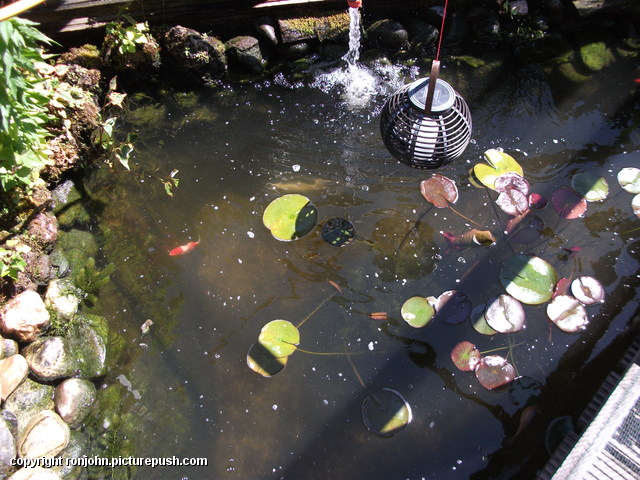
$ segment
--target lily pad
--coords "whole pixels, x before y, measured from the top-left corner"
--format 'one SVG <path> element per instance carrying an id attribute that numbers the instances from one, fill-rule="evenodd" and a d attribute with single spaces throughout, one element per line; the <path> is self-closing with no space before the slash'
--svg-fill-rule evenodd
<path id="1" fill-rule="evenodd" d="M 489 336 L 499 333 L 488 325 L 484 313 L 486 307 L 485 303 L 474 306 L 470 315 L 470 319 L 473 327 L 478 333 Z"/>
<path id="2" fill-rule="evenodd" d="M 362 416 L 364 424 L 369 430 L 378 435 L 385 437 L 390 437 L 404 429 L 412 421 L 412 411 L 408 402 L 396 391 L 389 388 L 384 388 L 372 394 L 368 395 L 365 399 L 362 405 Z"/>
<path id="3" fill-rule="evenodd" d="M 469 316 L 472 309 L 472 304 L 467 295 L 461 292 L 454 290 L 443 292 L 437 299 L 435 307 L 438 317 L 448 324 L 456 325 L 465 322 Z"/>
<path id="4" fill-rule="evenodd" d="M 300 340 L 299 330 L 291 322 L 284 320 L 274 320 L 263 326 L 258 338 L 258 342 L 273 356 L 277 358 L 290 356 L 296 350 Z"/>
<path id="5" fill-rule="evenodd" d="M 605 292 L 601 283 L 593 277 L 589 276 L 582 276 L 575 279 L 571 284 L 571 291 L 576 298 L 584 305 L 592 305 L 598 303 L 603 302 L 605 297 Z"/>
<path id="6" fill-rule="evenodd" d="M 496 178 L 494 185 L 495 190 L 500 193 L 510 190 L 517 190 L 526 196 L 529 194 L 530 186 L 528 181 L 524 177 L 517 173 L 513 172 L 509 172 L 501 175 Z"/>
<path id="7" fill-rule="evenodd" d="M 515 216 L 524 214 L 529 208 L 529 201 L 526 195 L 520 191 L 515 189 L 509 189 L 499 194 L 496 203 L 501 209 L 503 211 L 509 215 Z"/>
<path id="8" fill-rule="evenodd" d="M 275 357 L 262 345 L 258 342 L 255 342 L 250 348 L 247 354 L 246 361 L 250 369 L 265 377 L 270 377 L 280 372 L 286 365 L 289 357 Z"/>
<path id="9" fill-rule="evenodd" d="M 564 277 L 559 279 L 554 289 L 554 292 L 552 296 L 552 299 L 560 295 L 566 295 L 568 291 L 571 284 L 571 280 L 568 278 Z"/>
<path id="10" fill-rule="evenodd" d="M 473 168 L 473 173 L 476 179 L 485 186 L 491 189 L 495 189 L 495 182 L 498 177 L 506 173 L 516 173 L 523 177 L 523 169 L 513 157 L 501 151 L 494 149 L 490 149 L 484 152 L 484 157 L 487 163 L 478 163 Z"/>
<path id="11" fill-rule="evenodd" d="M 540 217 L 530 212 L 525 213 L 525 214 L 512 217 L 507 221 L 506 227 L 506 231 L 509 235 L 510 240 L 516 243 L 523 244 L 531 243 L 537 240 L 544 228 L 543 222 Z"/>
<path id="12" fill-rule="evenodd" d="M 450 355 L 453 362 L 458 369 L 462 371 L 473 371 L 481 360 L 482 356 L 480 352 L 473 343 L 466 341 L 462 341 L 453 348 Z"/>
<path id="13" fill-rule="evenodd" d="M 634 196 L 631 203 L 634 214 L 638 217 L 640 217 L 640 194 Z"/>
<path id="14" fill-rule="evenodd" d="M 346 245 L 354 238 L 355 232 L 352 223 L 345 219 L 336 217 L 329 220 L 323 225 L 322 232 L 322 238 L 328 243 L 339 248 Z"/>
<path id="15" fill-rule="evenodd" d="M 444 208 L 456 202 L 458 198 L 458 190 L 454 181 L 442 175 L 434 174 L 430 179 L 424 180 L 420 183 L 420 190 L 423 197 L 435 206 L 439 208 Z"/>
<path id="16" fill-rule="evenodd" d="M 566 186 L 556 190 L 552 196 L 552 205 L 561 217 L 567 219 L 574 219 L 583 215 L 587 208 L 587 203 L 584 197 L 571 188 Z"/>
<path id="17" fill-rule="evenodd" d="M 306 196 L 298 194 L 287 194 L 273 200 L 267 207 L 264 212 L 262 217 L 263 223 L 271 232 L 276 239 L 283 241 L 290 241 L 300 238 L 310 232 L 316 225 L 318 213 L 315 207 Z"/>
<path id="18" fill-rule="evenodd" d="M 562 330 L 568 333 L 574 333 L 585 329 L 588 323 L 588 315 L 585 308 L 575 297 L 568 295 L 559 295 L 552 300 L 547 306 L 547 317 Z"/>
<path id="19" fill-rule="evenodd" d="M 630 193 L 636 194 L 640 194 L 640 169 L 633 167 L 627 167 L 622 169 L 618 172 L 617 177 L 618 182 L 622 188 L 626 191 Z"/>
<path id="20" fill-rule="evenodd" d="M 519 331 L 524 327 L 525 321 L 525 312 L 521 303 L 510 295 L 503 294 L 493 298 L 487 302 L 484 316 L 489 326 L 500 333 L 511 333 Z"/>
<path id="21" fill-rule="evenodd" d="M 405 301 L 401 309 L 401 316 L 409 325 L 415 328 L 421 328 L 428 324 L 432 319 L 435 313 L 434 307 L 430 304 L 426 298 L 418 296 L 414 296 Z"/>
<path id="22" fill-rule="evenodd" d="M 475 371 L 477 377 L 482 386 L 490 390 L 500 387 L 509 383 L 514 380 L 516 375 L 515 368 L 503 357 L 496 355 L 490 355 L 482 358 Z"/>
<path id="23" fill-rule="evenodd" d="M 539 257 L 526 255 L 516 255 L 509 258 L 504 262 L 500 271 L 500 280 L 507 292 L 516 299 L 523 303 L 534 305 L 543 303 L 549 300 L 553 294 L 554 287 L 557 281 L 557 274 L 553 266 Z"/>
<path id="24" fill-rule="evenodd" d="M 492 232 L 487 230 L 472 229 L 459 236 L 457 236 L 450 232 L 444 232 L 443 235 L 445 239 L 452 248 L 459 249 L 468 246 L 480 245 L 485 246 L 495 245 L 496 239 Z"/>
<path id="25" fill-rule="evenodd" d="M 535 209 L 540 209 L 544 208 L 547 204 L 548 203 L 546 198 L 541 195 L 537 193 L 531 193 L 529 196 L 529 204 L 530 208 Z"/>
<path id="26" fill-rule="evenodd" d="M 597 202 L 605 200 L 609 192 L 608 184 L 605 179 L 594 172 L 585 172 L 574 175 L 571 181 L 573 189 L 578 193 L 584 197 L 587 202 Z"/>

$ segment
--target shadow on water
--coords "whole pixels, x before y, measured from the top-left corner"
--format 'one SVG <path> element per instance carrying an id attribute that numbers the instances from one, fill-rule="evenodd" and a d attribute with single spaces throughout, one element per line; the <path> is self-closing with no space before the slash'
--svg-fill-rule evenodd
<path id="1" fill-rule="evenodd" d="M 210 128 L 181 126 L 175 142 L 163 138 L 161 146 L 148 150 L 168 163 L 180 163 L 183 189 L 173 199 L 161 198 L 127 209 L 110 227 L 144 230 L 135 236 L 138 246 L 123 246 L 120 299 L 127 297 L 131 275 L 154 278 L 148 288 L 161 290 L 149 300 L 134 294 L 122 302 L 137 310 L 128 320 L 134 325 L 154 311 L 159 331 L 143 361 L 164 363 L 172 374 L 155 380 L 184 392 L 188 434 L 170 440 L 164 450 L 210 458 L 209 468 L 164 470 L 170 475 L 191 478 L 289 478 L 527 478 L 545 462 L 544 431 L 549 420 L 561 414 L 576 414 L 635 330 L 630 320 L 636 314 L 637 242 L 631 235 L 616 236 L 613 231 L 629 231 L 636 225 L 617 204 L 590 205 L 587 218 L 561 225 L 553 211 L 545 211 L 541 243 L 520 245 L 503 236 L 489 249 L 455 250 L 442 241 L 440 228 L 465 229 L 470 226 L 444 209 L 423 209 L 417 185 L 427 174 L 390 163 L 378 137 L 376 119 L 351 120 L 348 139 L 337 133 L 343 126 L 331 122 L 331 115 L 346 115 L 319 106 L 327 97 L 308 99 L 301 93 L 266 89 L 267 101 L 251 95 L 252 107 L 244 110 L 227 98 L 230 122 L 254 129 L 255 144 L 248 143 L 245 135 L 233 135 L 223 120 L 212 123 L 219 140 L 204 142 Z M 452 288 L 469 293 L 475 305 L 500 290 L 496 280 L 503 259 L 517 253 L 542 253 L 560 272 L 596 272 L 607 287 L 608 299 L 591 318 L 589 328 L 574 336 L 551 329 L 539 307 L 527 307 L 528 330 L 497 339 L 479 336 L 466 325 L 453 326 L 437 321 L 418 331 L 393 318 L 401 303 L 411 295 L 428 295 Z M 631 99 L 614 108 L 621 113 L 600 124 L 591 112 L 576 113 L 576 107 L 556 111 L 543 91 L 542 108 L 510 114 L 494 97 L 471 107 L 478 115 L 476 141 L 465 158 L 479 158 L 493 142 L 519 154 L 531 149 L 522 165 L 541 194 L 547 198 L 575 172 L 594 168 L 609 178 L 629 160 L 618 158 L 621 126 L 635 111 Z M 507 390 L 483 391 L 471 374 L 454 371 L 448 354 L 455 343 L 467 337 L 485 348 L 528 342 L 510 353 L 522 374 L 538 379 L 543 385 L 533 423 L 517 434 L 519 417 L 527 405 L 508 400 Z M 355 242 L 338 249 L 321 241 L 318 228 L 296 242 L 276 242 L 260 223 L 260 213 L 274 196 L 296 192 L 307 194 L 318 210 L 321 222 L 339 216 L 350 219 L 357 233 L 373 243 Z M 274 318 L 296 319 L 326 296 L 327 279 L 343 287 L 301 331 L 301 346 L 325 353 L 342 344 L 362 377 L 363 388 L 354 378 L 344 357 L 292 355 L 283 371 L 281 361 L 253 343 L 261 325 Z M 383 388 L 392 388 L 404 394 L 414 413 L 412 424 L 391 438 L 381 439 L 362 424 L 362 403 Z M 504 230 L 483 191 L 461 187 L 461 210 L 493 229 Z M 199 236 L 204 240 L 190 255 L 169 262 L 163 243 L 184 243 L 184 236 Z M 462 160 L 440 172 L 465 184 L 469 165 Z M 173 418 L 149 420 L 155 435 L 172 434 Z M 273 380 L 260 377 L 246 367 L 246 353 L 268 372 L 279 372 Z M 528 118 L 527 128 L 544 117 L 554 120 L 526 137 L 516 119 Z M 569 259 L 562 247 L 573 243 L 583 245 L 583 254 Z M 388 321 L 369 320 L 367 312 L 389 310 Z M 141 470 L 139 478 L 157 478 L 157 472 Z M 558 127 L 574 129 L 557 139 Z M 129 247 L 151 253 L 136 257 Z M 397 412 L 385 410 L 382 423 Z M 582 129 L 583 122 L 603 127 Z M 504 132 L 504 126 L 515 126 L 516 132 Z M 141 444 L 141 454 L 153 453 Z M 126 192 L 117 201 L 129 202 Z M 190 142 L 194 152 L 183 152 Z M 141 368 L 134 358 L 130 368 Z"/>

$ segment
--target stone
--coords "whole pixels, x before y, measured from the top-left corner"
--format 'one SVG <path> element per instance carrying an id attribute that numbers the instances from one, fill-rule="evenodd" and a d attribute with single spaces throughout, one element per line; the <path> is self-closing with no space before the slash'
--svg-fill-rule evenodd
<path id="1" fill-rule="evenodd" d="M 279 54 L 284 58 L 292 60 L 301 58 L 311 53 L 312 49 L 310 43 L 306 41 L 297 42 L 281 45 L 278 50 Z"/>
<path id="2" fill-rule="evenodd" d="M 62 278 L 64 279 L 55 279 L 50 282 L 46 291 L 44 301 L 45 305 L 63 319 L 70 320 L 77 313 L 81 298 L 81 294 L 70 279 Z"/>
<path id="3" fill-rule="evenodd" d="M 52 273 L 55 277 L 60 278 L 64 277 L 69 272 L 70 266 L 69 261 L 64 252 L 59 247 L 55 247 L 49 255 Z"/>
<path id="4" fill-rule="evenodd" d="M 75 371 L 80 375 L 87 378 L 95 378 L 104 374 L 105 372 L 107 350 L 105 340 L 96 329 L 88 325 L 81 325 L 68 340 L 70 351 L 73 358 L 72 362 L 75 366 Z"/>
<path id="5" fill-rule="evenodd" d="M 263 71 L 266 64 L 258 39 L 253 36 L 238 36 L 231 39 L 225 43 L 226 53 L 229 60 L 253 73 L 259 73 Z"/>
<path id="6" fill-rule="evenodd" d="M 19 457 L 25 458 L 54 457 L 64 449 L 68 445 L 70 436 L 70 430 L 68 425 L 61 419 L 59 415 L 50 410 L 43 410 L 31 418 L 19 439 L 17 448 Z"/>
<path id="7" fill-rule="evenodd" d="M 21 341 L 28 342 L 35 340 L 43 327 L 49 323 L 50 316 L 40 295 L 34 291 L 28 290 L 21 293 L 7 302 L 0 310 L 0 327 L 3 333 L 16 338 Z"/>
<path id="8" fill-rule="evenodd" d="M 394 20 L 388 19 L 383 19 L 375 22 L 366 30 L 366 34 L 368 41 L 372 47 L 390 51 L 396 51 L 406 47 L 408 43 L 409 34 L 402 24 Z"/>
<path id="9" fill-rule="evenodd" d="M 3 412 L 9 412 L 15 415 L 17 427 L 17 434 L 20 435 L 32 417 L 41 410 L 52 410 L 55 405 L 53 399 L 54 387 L 49 385 L 45 385 L 28 378 L 26 378 L 7 399 L 3 405 Z"/>
<path id="10" fill-rule="evenodd" d="M 58 235 L 58 222 L 55 215 L 51 210 L 37 213 L 33 219 L 28 224 L 27 231 L 30 237 L 44 250 L 49 251 L 57 239 Z"/>
<path id="11" fill-rule="evenodd" d="M 94 384 L 88 380 L 81 378 L 71 378 L 64 381 L 55 388 L 54 399 L 56 406 L 56 410 L 62 419 L 72 428 L 79 427 L 90 412 L 96 399 L 96 388 Z"/>
<path id="12" fill-rule="evenodd" d="M 529 8 L 527 0 L 513 0 L 508 3 L 509 12 L 513 17 L 522 16 L 526 16 L 529 12 Z"/>
<path id="13" fill-rule="evenodd" d="M 337 14 L 325 16 L 316 16 L 289 18 L 282 18 L 277 21 L 282 43 L 289 43 L 316 39 L 322 42 L 330 40 L 340 42 L 345 42 L 348 40 L 350 17 L 346 11 Z"/>
<path id="14" fill-rule="evenodd" d="M 216 37 L 200 33 L 192 29 L 177 25 L 168 30 L 165 34 L 163 39 L 165 60 L 169 72 L 173 71 L 177 73 L 172 79 L 179 83 L 194 82 L 200 84 L 210 84 L 222 78 L 227 73 L 227 61 L 224 44 Z"/>
<path id="15" fill-rule="evenodd" d="M 271 18 L 264 17 L 257 20 L 255 25 L 258 32 L 265 41 L 269 44 L 273 46 L 278 46 L 279 42 L 276 32 L 275 24 Z"/>
<path id="16" fill-rule="evenodd" d="M 0 358 L 6 358 L 16 354 L 19 352 L 18 344 L 15 340 L 7 338 L 0 336 Z"/>
<path id="17" fill-rule="evenodd" d="M 48 468 L 38 467 L 28 468 L 23 468 L 19 470 L 11 476 L 8 480 L 59 480 L 62 478 L 53 470 Z"/>
<path id="18" fill-rule="evenodd" d="M 14 436 L 15 426 L 4 415 L 0 415 L 0 478 L 5 478 L 1 475 L 6 474 L 10 471 L 11 460 L 13 460 L 17 456 L 16 441 Z M 15 422 L 15 415 L 13 419 Z"/>
<path id="19" fill-rule="evenodd" d="M 24 273 L 35 285 L 44 286 L 48 284 L 53 279 L 52 268 L 49 256 L 39 249 L 32 249 L 24 254 L 23 257 L 26 263 Z"/>
<path id="20" fill-rule="evenodd" d="M 590 71 L 594 72 L 599 71 L 615 62 L 615 56 L 611 49 L 603 42 L 591 42 L 580 47 L 579 51 L 582 62 Z"/>
<path id="21" fill-rule="evenodd" d="M 89 440 L 83 432 L 76 430 L 71 430 L 69 442 L 66 448 L 61 451 L 57 458 L 64 459 L 61 465 L 57 465 L 51 468 L 55 471 L 65 480 L 71 480 L 86 479 L 86 469 L 76 462 L 66 461 L 66 459 L 78 459 L 89 453 Z"/>
<path id="22" fill-rule="evenodd" d="M 0 397 L 2 401 L 5 401 L 10 394 L 24 381 L 28 373 L 29 368 L 26 360 L 22 355 L 16 354 L 4 359 L 0 360 Z"/>
<path id="23" fill-rule="evenodd" d="M 58 336 L 53 336 L 36 340 L 23 349 L 23 354 L 27 361 L 31 371 L 36 378 L 42 381 L 50 381 L 72 376 L 76 371 L 77 367 L 77 363 L 71 352 L 72 350 L 66 338 Z"/>

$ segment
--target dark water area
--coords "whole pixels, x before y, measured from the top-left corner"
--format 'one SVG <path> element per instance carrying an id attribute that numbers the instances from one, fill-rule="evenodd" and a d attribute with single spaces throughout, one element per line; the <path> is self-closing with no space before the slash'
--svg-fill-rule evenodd
<path id="1" fill-rule="evenodd" d="M 575 414 L 575 397 L 565 397 L 549 378 L 579 378 L 582 368 L 613 345 L 637 313 L 640 222 L 630 206 L 633 195 L 621 189 L 615 177 L 620 169 L 640 165 L 640 118 L 635 65 L 620 63 L 578 86 L 554 85 L 535 67 L 517 68 L 486 92 L 461 91 L 473 112 L 473 140 L 461 158 L 436 172 L 455 180 L 460 194 L 455 208 L 493 232 L 499 240 L 493 247 L 450 248 L 442 233 L 461 233 L 476 227 L 446 208 L 436 210 L 421 197 L 419 183 L 434 172 L 413 169 L 392 159 L 379 138 L 379 113 L 386 97 L 402 84 L 428 74 L 414 69 L 377 78 L 372 95 L 354 105 L 340 86 L 291 84 L 282 77 L 256 84 L 231 87 L 218 94 L 182 94 L 162 101 L 138 98 L 128 119 L 139 137 L 130 172 L 103 169 L 89 182 L 94 197 L 105 200 L 98 222 L 105 233 L 104 259 L 117 266 L 112 283 L 100 293 L 101 307 L 115 329 L 125 337 L 127 354 L 107 381 L 127 385 L 130 394 L 123 407 L 135 422 L 133 439 L 137 457 L 206 457 L 209 466 L 140 468 L 135 479 L 432 479 L 527 478 L 485 475 L 492 455 L 513 441 L 523 407 L 541 402 L 508 388 L 486 391 L 472 373 L 456 370 L 449 351 L 461 340 L 473 341 L 482 352 L 511 345 L 510 358 L 519 375 L 540 382 L 540 398 L 552 397 L 558 415 Z M 590 326 L 579 334 L 564 333 L 546 319 L 545 306 L 525 306 L 526 328 L 518 333 L 483 336 L 468 323 L 450 326 L 437 318 L 421 330 L 410 327 L 400 317 L 400 307 L 411 295 L 436 296 L 452 288 L 466 293 L 474 306 L 505 292 L 498 279 L 501 262 L 515 253 L 533 253 L 552 263 L 560 277 L 593 275 L 606 287 L 606 302 L 588 308 Z M 504 226 L 509 217 L 494 207 L 495 194 L 469 184 L 468 171 L 491 148 L 502 148 L 521 164 L 533 190 L 548 198 L 579 172 L 599 172 L 611 189 L 605 202 L 590 203 L 583 218 L 562 220 L 550 204 L 538 213 L 545 225 L 541 237 L 528 244 L 505 243 Z M 272 200 L 286 193 L 303 193 L 318 208 L 318 224 L 337 216 L 353 222 L 358 239 L 339 249 L 323 241 L 318 228 L 295 242 L 276 241 L 262 223 L 262 212 Z M 284 371 L 265 379 L 248 368 L 245 355 L 266 322 L 282 318 L 298 324 L 320 306 L 300 329 L 300 349 L 337 355 L 292 354 Z M 397 390 L 412 407 L 413 422 L 391 438 L 382 438 L 367 430 L 362 420 L 362 401 L 382 387 Z M 169 249 L 197 240 L 200 244 L 186 255 L 168 256 Z M 180 184 L 168 196 L 161 181 L 175 171 Z M 527 445 L 528 455 L 546 455 L 543 441 Z M 503 472 L 515 471 L 525 459 L 507 457 Z M 139 327 L 148 319 L 154 321 L 149 334 L 143 336 Z M 387 312 L 388 320 L 369 319 L 371 312 Z M 581 246 L 575 257 L 563 249 Z M 337 295 L 329 280 L 342 288 Z"/>

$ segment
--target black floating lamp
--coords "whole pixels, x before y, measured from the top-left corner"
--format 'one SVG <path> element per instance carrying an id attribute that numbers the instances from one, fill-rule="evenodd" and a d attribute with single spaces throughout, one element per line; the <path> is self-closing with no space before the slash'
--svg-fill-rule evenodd
<path id="1" fill-rule="evenodd" d="M 433 62 L 430 77 L 420 79 L 397 90 L 386 102 L 382 110 L 380 127 L 383 141 L 390 153 L 399 160 L 415 168 L 432 169 L 446 165 L 461 155 L 471 139 L 472 123 L 470 111 L 464 99 L 446 82 L 438 78 L 440 65 L 439 58 L 446 8 L 446 3 L 436 58 Z"/>

